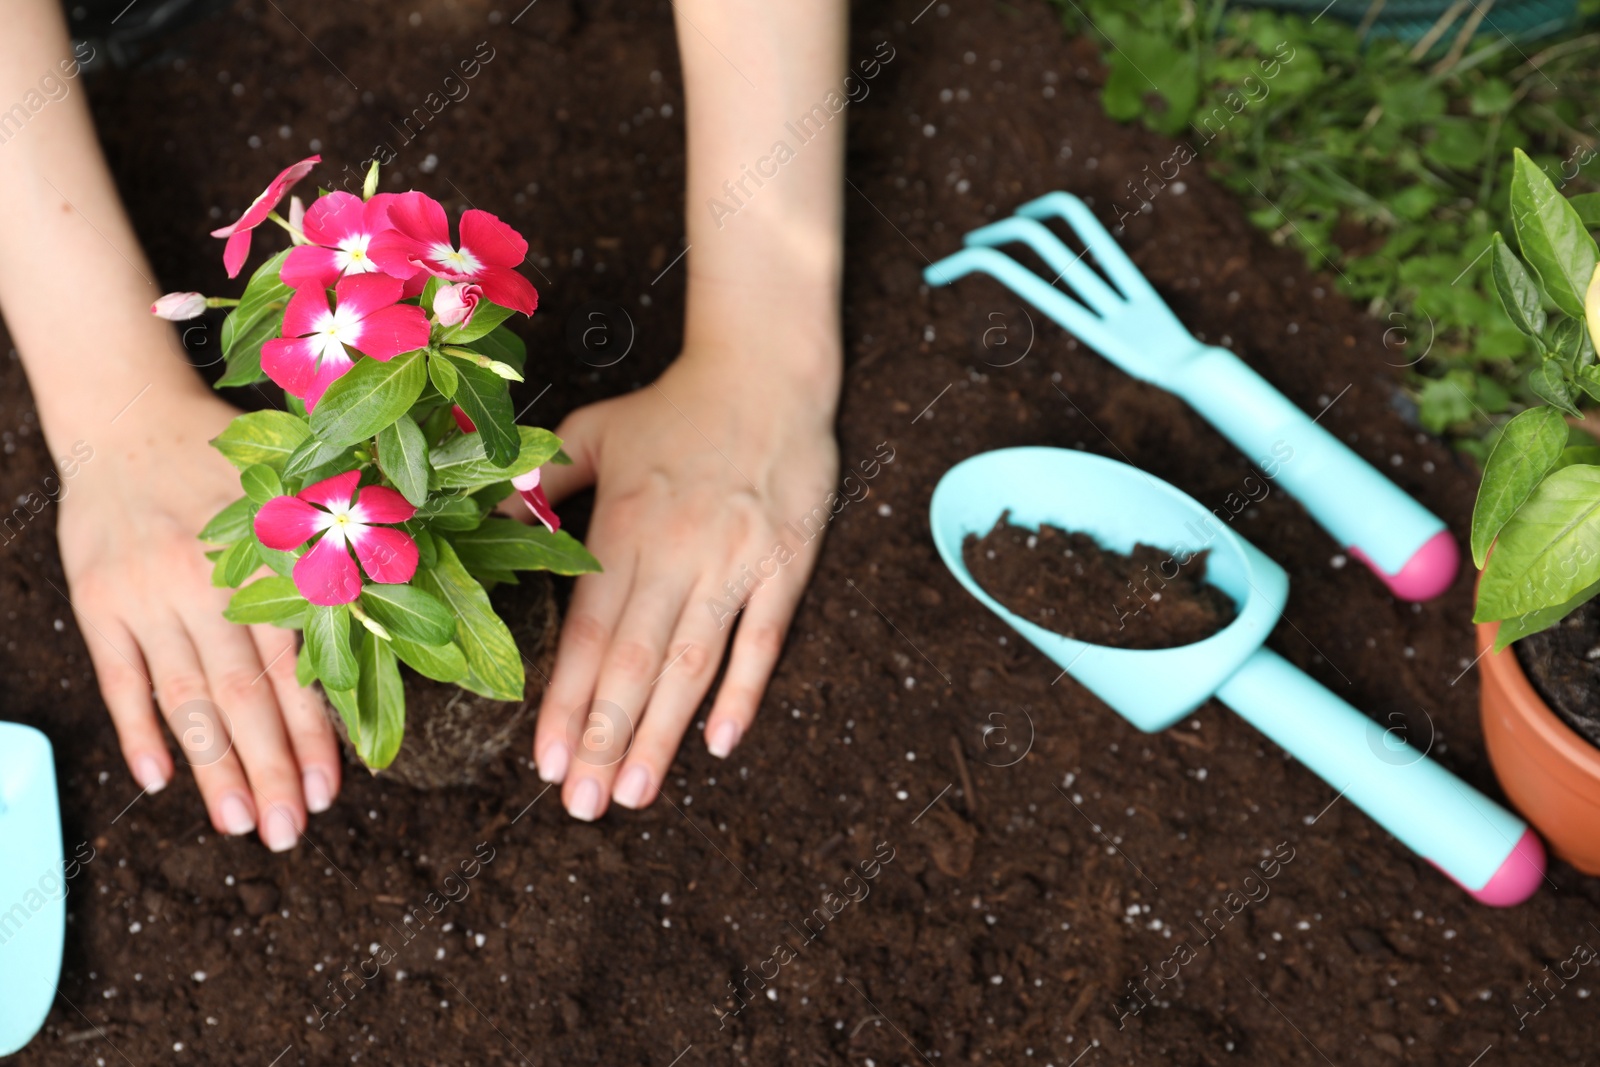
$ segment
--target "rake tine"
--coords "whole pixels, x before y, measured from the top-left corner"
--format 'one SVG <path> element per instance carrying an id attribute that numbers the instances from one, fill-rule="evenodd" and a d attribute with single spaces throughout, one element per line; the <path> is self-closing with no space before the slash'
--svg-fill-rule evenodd
<path id="1" fill-rule="evenodd" d="M 1024 243 L 1043 259 L 1059 280 L 1065 280 L 1085 304 L 1103 316 L 1108 316 L 1124 303 L 1121 294 L 1105 283 L 1101 277 L 1042 223 L 1030 218 L 1012 217 L 983 227 L 967 234 L 964 240 L 967 246 L 998 246 L 1012 242 Z"/>
<path id="2" fill-rule="evenodd" d="M 1064 192 L 1057 191 L 1043 196 L 1021 206 L 1017 211 L 1018 215 L 1034 219 L 1057 217 L 1065 221 L 1083 241 L 1096 260 L 1130 301 L 1145 299 L 1164 304 L 1160 297 L 1112 236 L 1101 224 L 1082 200 Z"/>
<path id="3" fill-rule="evenodd" d="M 926 268 L 923 277 L 930 285 L 946 285 L 974 271 L 993 276 L 1085 342 L 1108 356 L 1114 350 L 1115 338 L 1108 333 L 1101 318 L 1005 254 L 989 247 L 965 248 Z"/>

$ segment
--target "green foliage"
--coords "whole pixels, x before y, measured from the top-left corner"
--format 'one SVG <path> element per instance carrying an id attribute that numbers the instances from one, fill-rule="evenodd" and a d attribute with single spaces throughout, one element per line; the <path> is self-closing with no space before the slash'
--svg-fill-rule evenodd
<path id="1" fill-rule="evenodd" d="M 223 324 L 221 335 L 225 373 L 217 383 L 217 388 L 252 385 L 264 379 L 260 356 L 262 344 L 278 335 L 282 313 L 293 291 L 280 281 L 279 272 L 290 250 L 285 249 L 265 262 L 252 276 L 237 306 L 229 314 Z"/>
<path id="2" fill-rule="evenodd" d="M 1570 375 L 1541 370 L 1545 353 L 1535 331 L 1519 329 L 1495 297 L 1493 234 L 1527 224 L 1543 236 L 1522 248 L 1557 311 L 1577 318 L 1592 268 L 1586 229 L 1600 226 L 1599 164 L 1586 118 L 1600 109 L 1600 81 L 1592 76 L 1594 50 L 1581 29 L 1565 40 L 1518 47 L 1501 35 L 1487 34 L 1455 50 L 1453 29 L 1434 53 L 1414 57 L 1406 44 L 1362 37 L 1347 23 L 1225 6 L 1217 0 L 1156 0 L 1136 6 L 1113 0 L 1056 0 L 1069 29 L 1097 34 L 1108 71 L 1101 101 L 1109 114 L 1175 136 L 1209 175 L 1244 199 L 1253 221 L 1335 278 L 1337 286 L 1385 323 L 1386 362 L 1410 368 L 1422 425 L 1431 431 L 1483 435 L 1517 407 L 1543 400 L 1564 407 L 1600 400 L 1600 374 L 1591 375 L 1592 393 Z M 1153 211 L 1190 156 L 1151 159 L 1149 170 L 1117 193 L 1111 211 L 1128 218 L 1150 199 Z M 1530 182 L 1535 173 L 1548 175 L 1547 187 Z"/>

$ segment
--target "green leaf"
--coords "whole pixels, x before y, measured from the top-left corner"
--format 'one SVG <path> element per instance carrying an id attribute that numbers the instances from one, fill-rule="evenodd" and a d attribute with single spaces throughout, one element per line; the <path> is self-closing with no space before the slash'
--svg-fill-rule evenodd
<path id="1" fill-rule="evenodd" d="M 530 427 L 517 427 L 520 445 L 515 462 L 505 467 L 495 465 L 486 457 L 481 434 L 465 434 L 450 439 L 432 451 L 430 461 L 433 470 L 430 476 L 430 489 L 479 489 L 530 472 L 549 460 L 560 447 L 560 440 L 547 430 Z"/>
<path id="2" fill-rule="evenodd" d="M 280 575 L 286 577 L 292 577 L 294 567 L 300 557 L 296 552 L 275 550 L 266 547 L 256 540 L 258 555 L 269 567 Z"/>
<path id="3" fill-rule="evenodd" d="M 1553 360 L 1547 360 L 1537 368 L 1529 372 L 1526 379 L 1529 387 L 1538 397 L 1574 417 L 1581 417 L 1581 413 L 1575 404 L 1576 393 L 1572 385 L 1567 380 L 1559 363 Z"/>
<path id="4" fill-rule="evenodd" d="M 205 525 L 198 537 L 203 543 L 225 545 L 251 535 L 252 530 L 252 507 L 249 497 L 242 497 L 224 508 Z"/>
<path id="5" fill-rule="evenodd" d="M 416 583 L 448 605 L 457 620 L 457 642 L 464 652 L 470 673 L 463 686 L 498 700 L 517 701 L 523 698 L 525 679 L 521 655 L 507 626 L 494 611 L 484 589 L 465 569 L 448 542 L 435 538 L 438 558 L 434 566 L 417 570 Z"/>
<path id="6" fill-rule="evenodd" d="M 224 324 L 225 363 L 226 367 L 225 373 L 215 384 L 215 388 L 242 387 L 264 380 L 266 376 L 261 368 L 261 350 L 264 344 L 278 335 L 281 321 L 275 317 L 267 317 L 260 320 L 231 345 L 227 343 L 228 332 L 227 323 Z"/>
<path id="7" fill-rule="evenodd" d="M 1511 214 L 1521 250 L 1538 275 L 1549 298 L 1567 315 L 1580 319 L 1584 318 L 1584 296 L 1600 256 L 1578 213 L 1539 166 L 1520 149 L 1516 149 L 1511 195 Z"/>
<path id="8" fill-rule="evenodd" d="M 482 439 L 487 457 L 495 466 L 506 467 L 517 459 L 520 443 L 507 382 L 487 369 L 453 357 L 444 357 L 453 363 L 459 379 L 454 399 L 476 426 L 478 437 Z"/>
<path id="9" fill-rule="evenodd" d="M 260 567 L 262 560 L 258 553 L 258 542 L 251 536 L 234 543 L 227 548 L 214 567 L 212 577 L 212 586 L 220 588 L 238 587 Z"/>
<path id="10" fill-rule="evenodd" d="M 488 302 L 480 302 L 467 323 L 441 329 L 438 339 L 440 344 L 463 344 L 477 340 L 491 333 L 513 314 L 513 310 Z"/>
<path id="11" fill-rule="evenodd" d="M 1522 412 L 1505 425 L 1486 464 L 1472 517 L 1471 550 L 1475 565 L 1482 570 L 1493 539 L 1560 458 L 1568 437 L 1567 424 L 1555 408 L 1539 407 Z"/>
<path id="12" fill-rule="evenodd" d="M 1524 334 L 1538 337 L 1546 326 L 1546 315 L 1542 305 L 1542 296 L 1535 281 L 1519 259 L 1497 231 L 1492 237 L 1491 273 L 1501 303 L 1514 325 Z"/>
<path id="13" fill-rule="evenodd" d="M 601 565 L 579 542 L 564 531 L 552 532 L 541 526 L 530 526 L 509 518 L 488 518 L 475 530 L 454 534 L 449 537 L 463 565 L 473 573 L 485 571 L 541 570 L 563 575 L 576 575 L 602 571 Z"/>
<path id="14" fill-rule="evenodd" d="M 455 618 L 440 600 L 421 589 L 409 585 L 369 583 L 362 589 L 361 604 L 371 617 L 381 624 L 395 636 L 427 645 L 442 645 L 452 641 L 456 628 Z"/>
<path id="15" fill-rule="evenodd" d="M 419 554 L 419 566 L 430 567 L 434 566 L 437 560 L 437 550 L 435 540 L 431 534 L 425 530 L 413 528 L 414 524 L 407 523 L 408 528 L 417 546 Z"/>
<path id="16" fill-rule="evenodd" d="M 310 686 L 317 678 L 314 666 L 307 647 L 303 642 L 296 659 L 296 681 L 299 686 L 304 687 Z"/>
<path id="17" fill-rule="evenodd" d="M 401 746 L 405 723 L 405 695 L 397 664 L 388 643 L 367 630 L 362 636 L 359 657 L 359 681 L 356 687 L 357 711 L 360 723 L 360 737 L 356 742 L 357 754 L 371 770 L 380 770 L 392 763 Z"/>
<path id="18" fill-rule="evenodd" d="M 346 605 L 324 606 L 313 605 L 306 616 L 304 638 L 317 674 L 328 688 L 343 690 L 355 689 L 357 683 L 358 673 L 356 658 L 350 643 L 350 613 Z"/>
<path id="19" fill-rule="evenodd" d="M 465 656 L 460 647 L 453 643 L 437 646 L 423 645 L 395 636 L 391 642 L 392 649 L 399 659 L 423 676 L 445 683 L 457 683 L 469 673 Z"/>
<path id="20" fill-rule="evenodd" d="M 241 483 L 248 500 L 258 505 L 264 504 L 269 500 L 283 494 L 283 488 L 278 473 L 271 467 L 264 464 L 257 464 L 245 469 L 241 475 Z"/>
<path id="21" fill-rule="evenodd" d="M 435 354 L 429 357 L 428 368 L 431 382 L 441 395 L 447 399 L 453 398 L 458 388 L 459 378 L 453 361 L 447 357 Z"/>
<path id="22" fill-rule="evenodd" d="M 285 478 L 300 476 L 331 463 L 350 453 L 350 448 L 327 444 L 314 437 L 308 436 L 287 459 L 282 472 Z"/>
<path id="23" fill-rule="evenodd" d="M 1547 629 L 1560 621 L 1583 604 L 1594 598 L 1600 591 L 1600 582 L 1586 588 L 1562 604 L 1502 620 L 1496 635 L 1494 649 L 1497 653 L 1523 637 Z"/>
<path id="24" fill-rule="evenodd" d="M 357 694 L 354 687 L 347 689 L 336 689 L 327 685 L 324 680 L 323 690 L 340 715 L 347 729 L 352 745 L 356 746 L 359 752 L 361 743 L 360 732 L 360 717 Z"/>
<path id="25" fill-rule="evenodd" d="M 1569 198 L 1569 202 L 1577 213 L 1584 226 L 1591 230 L 1600 229 L 1600 193 L 1587 193 L 1573 196 Z"/>
<path id="26" fill-rule="evenodd" d="M 1544 337 L 1545 343 L 1553 356 L 1561 359 L 1569 374 L 1576 376 L 1581 370 L 1594 364 L 1596 353 L 1584 323 L 1578 320 L 1565 317 L 1559 317 L 1545 329 Z"/>
<path id="27" fill-rule="evenodd" d="M 469 342 L 467 346 L 495 360 L 506 363 L 523 373 L 526 362 L 526 346 L 520 337 L 502 325 L 485 336 Z"/>
<path id="28" fill-rule="evenodd" d="M 281 322 L 280 316 L 293 291 L 281 281 L 280 270 L 290 251 L 285 249 L 272 257 L 255 271 L 240 298 L 240 302 L 225 319 L 221 333 L 221 342 L 227 371 L 217 383 L 217 388 L 249 385 L 264 378 L 259 361 L 262 344 L 278 335 Z"/>
<path id="29" fill-rule="evenodd" d="M 426 359 L 423 350 L 398 355 L 385 363 L 366 357 L 357 360 L 353 368 L 330 385 L 311 416 L 311 429 L 320 440 L 342 447 L 352 445 L 372 436 L 404 414 L 420 395 L 427 382 Z"/>
<path id="30" fill-rule="evenodd" d="M 236 417 L 225 430 L 210 442 L 235 466 L 241 470 L 257 464 L 265 464 L 281 474 L 288 458 L 311 433 L 303 419 L 287 412 L 272 410 L 244 413 Z"/>
<path id="31" fill-rule="evenodd" d="M 296 629 L 303 626 L 306 612 L 311 605 L 300 595 L 291 578 L 272 576 L 262 578 L 244 587 L 234 594 L 223 616 L 229 621 L 238 624 L 269 624 Z"/>
<path id="32" fill-rule="evenodd" d="M 468 496 L 435 495 L 416 512 L 415 520 L 427 523 L 431 527 L 447 531 L 463 531 L 476 529 L 483 520 L 483 509 L 476 500 Z"/>
<path id="33" fill-rule="evenodd" d="M 1600 466 L 1571 466 L 1548 475 L 1503 527 L 1479 583 L 1475 623 L 1503 619 L 1561 605 L 1600 580 Z"/>
<path id="34" fill-rule="evenodd" d="M 407 415 L 402 415 L 391 425 L 379 430 L 377 437 L 377 460 L 379 467 L 412 506 L 420 506 L 427 500 L 429 475 L 428 450 L 422 432 L 414 420 Z"/>

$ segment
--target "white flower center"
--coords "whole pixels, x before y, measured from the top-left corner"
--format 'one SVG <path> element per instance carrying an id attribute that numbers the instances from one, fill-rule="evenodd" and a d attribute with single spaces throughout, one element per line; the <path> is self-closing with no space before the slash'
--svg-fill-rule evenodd
<path id="1" fill-rule="evenodd" d="M 468 251 L 455 249 L 442 242 L 433 246 L 431 253 L 432 258 L 445 269 L 460 275 L 474 275 L 482 269 L 482 263 Z"/>
<path id="2" fill-rule="evenodd" d="M 366 253 L 372 236 L 364 233 L 349 236 L 339 242 L 336 248 L 336 263 L 343 274 L 359 274 L 376 272 L 378 268 Z"/>
<path id="3" fill-rule="evenodd" d="M 361 322 L 353 309 L 342 306 L 333 311 L 325 313 L 318 319 L 313 333 L 306 338 L 317 356 L 319 367 L 323 360 L 331 358 L 348 362 L 350 358 L 345 347 L 358 345 L 362 332 Z"/>

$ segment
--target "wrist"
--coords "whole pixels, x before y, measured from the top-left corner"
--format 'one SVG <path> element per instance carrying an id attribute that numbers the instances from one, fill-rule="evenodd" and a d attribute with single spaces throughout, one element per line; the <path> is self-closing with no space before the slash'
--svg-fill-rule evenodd
<path id="1" fill-rule="evenodd" d="M 754 286 L 747 280 L 735 285 L 691 282 L 680 362 L 706 369 L 751 391 L 769 393 L 773 404 L 793 403 L 823 413 L 831 421 L 842 383 L 842 334 L 838 295 L 836 286 Z"/>

